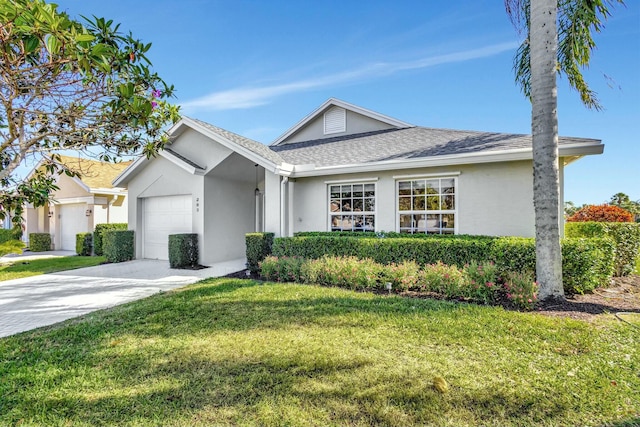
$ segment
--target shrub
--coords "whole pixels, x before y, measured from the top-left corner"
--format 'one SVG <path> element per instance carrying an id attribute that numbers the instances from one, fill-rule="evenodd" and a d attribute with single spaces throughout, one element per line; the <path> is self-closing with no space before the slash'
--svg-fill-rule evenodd
<path id="1" fill-rule="evenodd" d="M 29 249 L 33 252 L 42 252 L 51 250 L 51 235 L 47 233 L 29 233 Z"/>
<path id="2" fill-rule="evenodd" d="M 564 239 L 562 243 L 563 265 L 563 284 L 565 292 L 571 294 L 581 294 L 592 291 L 597 287 L 609 285 L 613 274 L 615 259 L 615 242 L 609 238 L 582 238 L 580 239 Z M 519 270 L 527 271 L 532 269 Z"/>
<path id="3" fill-rule="evenodd" d="M 91 256 L 92 250 L 92 239 L 93 233 L 77 233 L 76 236 L 76 253 L 80 256 Z"/>
<path id="4" fill-rule="evenodd" d="M 535 240 L 530 238 L 473 236 L 452 236 L 433 238 L 404 238 L 336 237 L 321 235 L 316 237 L 275 238 L 273 246 L 273 255 L 280 257 L 285 256 L 298 256 L 310 259 L 316 259 L 325 256 L 369 258 L 378 263 L 386 265 L 399 264 L 405 261 L 414 261 L 420 265 L 443 263 L 460 267 L 475 261 L 485 264 L 494 261 L 498 276 L 510 271 L 535 271 Z M 565 238 L 562 242 L 564 256 L 563 269 L 565 292 L 570 294 L 587 292 L 597 286 L 609 284 L 615 252 L 611 250 L 611 241 L 605 242 L 600 239 L 595 239 L 579 244 Z"/>
<path id="5" fill-rule="evenodd" d="M 620 207 L 613 205 L 604 204 L 602 205 L 589 205 L 582 208 L 573 215 L 567 218 L 567 222 L 634 222 L 634 215 L 628 211 Z"/>
<path id="6" fill-rule="evenodd" d="M 465 278 L 463 272 L 455 266 L 451 265 L 447 265 L 439 261 L 438 263 L 426 265 L 421 272 L 420 280 L 423 290 L 437 293 L 447 298 L 457 298 L 462 296 L 460 290 L 465 286 Z"/>
<path id="7" fill-rule="evenodd" d="M 610 237 L 616 242 L 614 275 L 618 276 L 622 276 L 630 274 L 634 269 L 634 265 L 640 253 L 640 223 L 620 223 L 590 222 L 573 222 L 565 224 L 565 235 L 568 237 L 584 237 L 588 238 L 595 237 Z"/>
<path id="8" fill-rule="evenodd" d="M 499 291 L 497 269 L 495 263 L 491 262 L 483 264 L 473 261 L 466 265 L 463 270 L 465 277 L 466 286 L 461 293 L 466 297 L 486 304 L 495 302 Z"/>
<path id="9" fill-rule="evenodd" d="M 301 274 L 301 269 L 304 259 L 299 257 L 285 257 L 279 258 L 271 256 L 267 256 L 264 260 L 260 262 L 261 273 L 264 278 L 268 280 L 282 282 L 295 282 L 302 283 L 305 281 Z"/>
<path id="10" fill-rule="evenodd" d="M 4 242 L 0 243 L 0 257 L 12 253 L 21 254 L 24 247 L 25 246 L 23 242 L 18 240 L 9 240 Z"/>
<path id="11" fill-rule="evenodd" d="M 95 227 L 93 239 L 94 245 L 94 254 L 100 256 L 104 254 L 104 247 L 103 240 L 104 232 L 108 230 L 127 230 L 127 223 L 113 223 L 109 224 L 97 224 Z"/>
<path id="12" fill-rule="evenodd" d="M 343 287 L 353 289 L 383 289 L 384 283 L 391 283 L 393 289 L 397 291 L 411 290 L 432 292 L 449 299 L 467 299 L 486 304 L 495 304 L 500 294 L 505 293 L 514 306 L 531 310 L 536 300 L 536 288 L 533 279 L 527 275 L 509 275 L 503 286 L 496 276 L 497 270 L 494 264 L 481 264 L 473 262 L 462 270 L 455 266 L 450 266 L 440 262 L 426 265 L 421 269 L 418 264 L 412 261 L 406 261 L 400 264 L 381 265 L 370 259 L 359 259 L 355 257 L 343 257 L 325 256 L 321 258 L 308 260 L 298 257 L 283 257 L 267 256 L 260 264 L 262 275 L 266 280 L 304 283 Z"/>
<path id="13" fill-rule="evenodd" d="M 134 230 L 106 230 L 102 233 L 103 243 L 103 252 L 107 261 L 113 263 L 126 261 L 134 259 Z"/>
<path id="14" fill-rule="evenodd" d="M 503 286 L 506 293 L 506 298 L 518 308 L 530 310 L 533 309 L 537 301 L 537 293 L 538 287 L 536 282 L 534 281 L 532 272 L 508 272 L 506 275 Z"/>
<path id="15" fill-rule="evenodd" d="M 328 285 L 344 287 L 352 289 L 359 289 L 374 288 L 380 286 L 380 266 L 370 259 L 359 259 L 355 257 L 340 257 L 326 256 L 318 259 L 306 261 L 301 270 L 304 283 L 317 283 L 323 285 Z"/>
<path id="16" fill-rule="evenodd" d="M 274 233 L 266 232 L 262 233 L 248 233 L 245 235 L 246 249 L 247 267 L 251 273 L 256 274 L 260 271 L 259 265 L 267 256 L 271 255 Z"/>
<path id="17" fill-rule="evenodd" d="M 435 237 L 427 236 L 420 238 L 409 238 L 405 235 L 401 238 L 342 237 L 328 236 L 323 236 L 313 237 L 275 238 L 273 246 L 273 255 L 278 256 L 301 256 L 305 258 L 315 259 L 326 255 L 337 256 L 355 256 L 359 258 L 370 258 L 379 263 L 383 264 L 400 263 L 406 260 L 412 260 L 422 265 L 435 263 L 441 261 L 447 264 L 462 266 L 475 259 L 485 259 L 494 238 L 482 236 L 474 238 L 466 237 Z"/>
<path id="18" fill-rule="evenodd" d="M 0 229 L 0 243 L 4 243 L 13 240 L 21 240 L 22 236 L 22 228 L 18 225 L 17 225 L 10 229 Z"/>
<path id="19" fill-rule="evenodd" d="M 383 279 L 385 283 L 391 283 L 393 290 L 416 290 L 422 288 L 420 266 L 415 261 L 405 260 L 398 264 L 394 263 L 387 266 L 384 269 Z"/>
<path id="20" fill-rule="evenodd" d="M 196 267 L 198 264 L 199 253 L 198 248 L 198 235 L 194 233 L 186 233 L 182 234 L 173 234 L 168 236 L 168 248 L 170 268 L 181 268 Z"/>

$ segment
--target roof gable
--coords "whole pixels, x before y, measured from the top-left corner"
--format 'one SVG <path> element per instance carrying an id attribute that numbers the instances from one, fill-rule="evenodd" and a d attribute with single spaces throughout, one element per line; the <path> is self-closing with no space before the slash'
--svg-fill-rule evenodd
<path id="1" fill-rule="evenodd" d="M 276 146 L 334 136 L 340 136 L 394 129 L 413 127 L 413 125 L 349 103 L 334 98 L 330 98 L 313 112 L 305 117 L 273 142 L 270 146 Z"/>
<path id="2" fill-rule="evenodd" d="M 176 141 L 181 135 L 191 129 L 223 147 L 242 156 L 273 172 L 287 166 L 280 155 L 261 143 L 199 120 L 184 116 L 168 132 L 172 143 Z M 159 152 L 158 154 L 193 174 L 201 174 L 215 166 L 207 163 L 207 158 L 192 159 L 193 153 L 189 154 L 181 153 L 173 149 L 172 145 L 168 145 L 165 149 Z M 124 185 L 138 173 L 151 159 L 142 156 L 115 178 L 114 185 Z"/>

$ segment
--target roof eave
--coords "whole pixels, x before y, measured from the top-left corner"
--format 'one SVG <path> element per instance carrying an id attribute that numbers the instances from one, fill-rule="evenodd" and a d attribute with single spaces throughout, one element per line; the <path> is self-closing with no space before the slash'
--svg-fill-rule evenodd
<path id="1" fill-rule="evenodd" d="M 181 121 L 185 125 L 194 129 L 231 150 L 251 161 L 274 173 L 279 169 L 281 165 L 277 164 L 250 150 L 229 140 L 221 135 L 208 129 L 197 122 L 187 117 L 183 117 Z"/>
<path id="2" fill-rule="evenodd" d="M 394 160 L 357 164 L 314 167 L 310 165 L 295 166 L 290 176 L 295 178 L 342 174 L 348 174 L 364 172 L 369 172 L 449 166 L 471 164 L 532 160 L 532 148 L 527 148 L 479 153 L 460 154 L 436 156 L 427 158 Z M 567 144 L 559 148 L 559 157 L 568 157 L 603 154 L 604 144 Z"/>

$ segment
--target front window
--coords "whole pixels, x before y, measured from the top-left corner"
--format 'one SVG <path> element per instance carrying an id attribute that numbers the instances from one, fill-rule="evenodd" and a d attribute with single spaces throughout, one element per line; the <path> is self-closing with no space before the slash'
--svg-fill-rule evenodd
<path id="1" fill-rule="evenodd" d="M 456 203 L 455 197 L 456 191 L 456 178 L 429 178 L 397 181 L 398 195 L 398 215 L 399 229 L 401 233 L 451 234 L 455 233 Z"/>
<path id="2" fill-rule="evenodd" d="M 338 184 L 329 186 L 330 201 L 329 202 L 329 213 L 330 227 L 331 231 L 375 231 L 375 183 L 355 183 L 353 184 Z"/>

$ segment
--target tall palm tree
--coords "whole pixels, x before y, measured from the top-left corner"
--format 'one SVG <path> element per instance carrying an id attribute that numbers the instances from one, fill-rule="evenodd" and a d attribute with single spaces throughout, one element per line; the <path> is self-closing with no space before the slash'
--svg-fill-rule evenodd
<path id="1" fill-rule="evenodd" d="M 516 28 L 526 30 L 527 37 L 518 50 L 514 63 L 517 81 L 532 103 L 533 190 L 535 215 L 536 257 L 536 277 L 539 284 L 539 296 L 541 300 L 564 297 L 562 282 L 562 260 L 559 230 L 559 179 L 557 93 L 556 74 L 561 73 L 566 75 L 570 84 L 578 91 L 585 106 L 598 110 L 602 108 L 595 94 L 588 86 L 582 75 L 582 69 L 589 64 L 591 50 L 595 47 L 593 32 L 599 32 L 603 27 L 602 22 L 610 15 L 609 7 L 616 3 L 624 4 L 623 0 L 505 0 L 505 8 Z"/>

